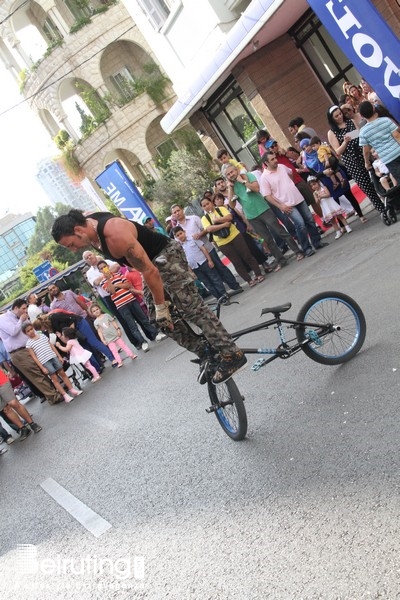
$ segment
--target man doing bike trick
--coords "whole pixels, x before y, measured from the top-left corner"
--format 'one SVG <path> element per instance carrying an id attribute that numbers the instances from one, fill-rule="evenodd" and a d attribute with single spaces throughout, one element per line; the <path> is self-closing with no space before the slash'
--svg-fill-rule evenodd
<path id="1" fill-rule="evenodd" d="M 157 325 L 180 345 L 193 352 L 201 359 L 205 358 L 205 348 L 201 338 L 194 334 L 183 320 L 178 317 L 171 318 L 168 297 L 175 304 L 184 319 L 193 323 L 202 331 L 209 344 L 221 357 L 213 379 L 214 385 L 225 381 L 246 364 L 247 359 L 217 318 L 206 306 L 198 293 L 181 246 L 173 240 L 155 231 L 151 231 L 142 225 L 106 212 L 97 212 L 85 216 L 81 210 L 72 209 L 68 213 L 57 218 L 52 228 L 52 235 L 56 242 L 74 252 L 90 246 L 102 252 L 106 258 L 116 261 L 122 265 L 129 265 L 141 272 L 150 292 L 146 297 L 151 315 L 155 313 Z"/>

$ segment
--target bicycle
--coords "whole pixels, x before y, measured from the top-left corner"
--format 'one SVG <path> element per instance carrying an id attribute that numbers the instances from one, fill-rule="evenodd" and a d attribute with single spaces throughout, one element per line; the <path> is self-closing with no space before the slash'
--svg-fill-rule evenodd
<path id="1" fill-rule="evenodd" d="M 262 309 L 261 315 L 272 314 L 274 318 L 230 334 L 235 341 L 247 334 L 274 327 L 278 332 L 280 343 L 276 348 L 241 348 L 245 354 L 256 354 L 271 355 L 267 358 L 259 358 L 251 368 L 254 372 L 278 358 L 287 359 L 301 351 L 314 361 L 326 365 L 337 365 L 347 362 L 357 354 L 363 345 L 366 334 L 366 321 L 360 306 L 350 297 L 339 292 L 329 291 L 314 295 L 301 307 L 296 320 L 282 318 L 281 314 L 286 312 L 293 306 L 289 303 Z M 243 440 L 247 432 L 247 416 L 243 397 L 232 378 L 225 382 L 217 385 L 212 384 L 212 378 L 217 368 L 219 360 L 205 338 L 200 334 L 204 342 L 206 350 L 206 360 L 195 359 L 191 361 L 200 365 L 199 383 L 207 385 L 211 406 L 205 410 L 214 414 L 225 433 L 235 441 Z M 231 304 L 230 299 L 235 293 L 230 293 L 228 300 L 220 299 L 215 307 L 218 318 L 222 304 Z M 295 335 L 292 339 L 286 339 L 285 329 L 294 331 Z"/>

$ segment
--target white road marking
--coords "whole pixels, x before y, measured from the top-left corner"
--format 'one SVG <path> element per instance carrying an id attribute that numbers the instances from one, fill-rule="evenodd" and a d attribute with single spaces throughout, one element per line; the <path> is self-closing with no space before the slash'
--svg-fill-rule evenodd
<path id="1" fill-rule="evenodd" d="M 51 497 L 80 523 L 91 533 L 98 538 L 109 529 L 112 528 L 112 525 L 91 509 L 54 480 L 50 477 L 40 484 L 43 490 L 48 493 Z"/>

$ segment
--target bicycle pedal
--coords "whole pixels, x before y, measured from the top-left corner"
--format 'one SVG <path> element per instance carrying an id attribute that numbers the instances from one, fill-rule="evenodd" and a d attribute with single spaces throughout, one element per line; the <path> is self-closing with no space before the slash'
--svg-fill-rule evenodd
<path id="1" fill-rule="evenodd" d="M 208 414 L 210 414 L 217 411 L 219 407 L 215 405 L 210 406 L 209 408 L 205 409 Z"/>

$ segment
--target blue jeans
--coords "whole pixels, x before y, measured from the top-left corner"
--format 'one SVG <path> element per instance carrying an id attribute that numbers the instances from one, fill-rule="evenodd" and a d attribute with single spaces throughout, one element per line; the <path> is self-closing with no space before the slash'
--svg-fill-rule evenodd
<path id="1" fill-rule="evenodd" d="M 317 248 L 321 243 L 321 238 L 311 213 L 306 202 L 304 201 L 292 207 L 292 212 L 288 215 L 295 227 L 296 231 L 296 235 L 303 252 L 312 249 L 308 236 L 310 236 L 312 244 Z"/>
<path id="2" fill-rule="evenodd" d="M 144 333 L 148 339 L 153 340 L 155 339 L 158 333 L 158 329 L 153 325 L 152 325 L 140 306 L 139 302 L 135 299 L 119 308 L 118 310 L 129 328 L 133 342 L 132 343 L 138 348 L 146 341 L 140 331 L 139 331 L 137 323 L 139 323 Z"/>
<path id="3" fill-rule="evenodd" d="M 215 267 L 211 268 L 209 266 L 207 260 L 202 263 L 202 264 L 195 268 L 193 270 L 199 280 L 206 286 L 209 291 L 214 297 L 218 299 L 225 295 L 226 291 L 221 278 L 218 272 Z"/>
<path id="4" fill-rule="evenodd" d="M 104 355 L 113 362 L 114 358 L 108 347 L 99 340 L 93 331 L 86 319 L 82 318 L 76 325 L 77 329 L 85 336 L 87 343 L 90 347 L 89 350 L 96 349 Z M 98 370 L 99 363 L 96 360 L 97 364 L 96 369 Z"/>

